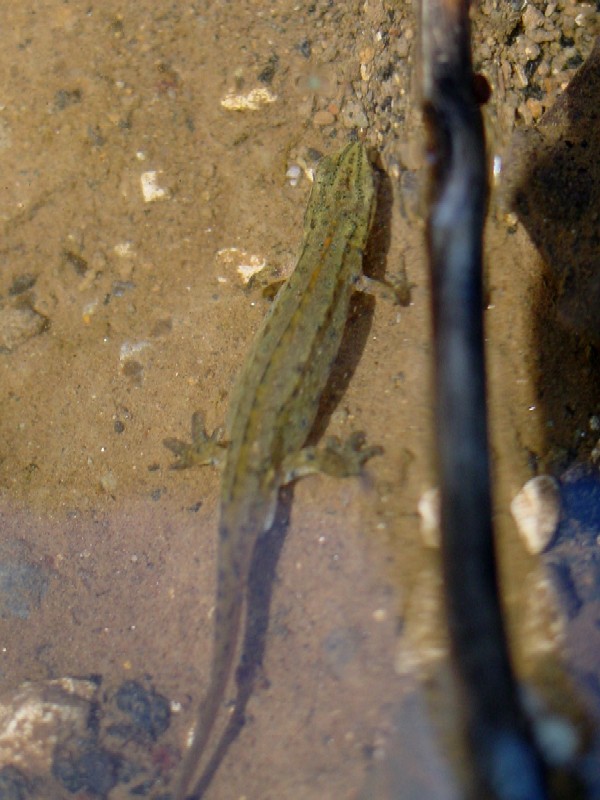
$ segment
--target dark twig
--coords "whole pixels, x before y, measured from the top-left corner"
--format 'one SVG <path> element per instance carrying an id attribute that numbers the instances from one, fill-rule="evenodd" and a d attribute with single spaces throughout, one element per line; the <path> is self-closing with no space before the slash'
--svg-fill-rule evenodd
<path id="1" fill-rule="evenodd" d="M 523 712 L 508 652 L 498 590 L 492 525 L 487 427 L 482 295 L 482 236 L 487 200 L 487 174 L 484 134 L 480 110 L 481 88 L 472 72 L 468 4 L 459 0 L 422 0 L 422 92 L 432 160 L 432 172 L 427 236 L 430 260 L 435 346 L 435 374 L 437 438 L 441 499 L 442 546 L 447 613 L 454 661 L 464 698 L 466 731 L 478 782 L 477 795 L 503 800 L 540 800 L 547 797 L 545 769 Z"/>

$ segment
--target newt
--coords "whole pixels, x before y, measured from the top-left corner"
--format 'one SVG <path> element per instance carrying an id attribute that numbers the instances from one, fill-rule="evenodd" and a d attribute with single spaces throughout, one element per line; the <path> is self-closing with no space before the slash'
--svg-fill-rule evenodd
<path id="1" fill-rule="evenodd" d="M 227 446 L 221 487 L 216 600 L 213 654 L 208 688 L 200 707 L 191 744 L 184 760 L 173 800 L 197 799 L 201 777 L 194 783 L 226 691 L 237 646 L 251 561 L 257 538 L 272 526 L 280 487 L 297 478 L 316 472 L 339 476 L 358 475 L 365 461 L 383 452 L 380 446 L 366 446 L 363 432 L 354 432 L 344 444 L 332 436 L 322 449 L 304 446 L 317 415 L 318 405 L 342 340 L 352 294 L 361 278 L 363 255 L 376 206 L 373 173 L 363 144 L 355 142 L 319 162 L 304 221 L 304 233 L 300 256 L 294 271 L 281 288 L 257 334 L 232 393 L 228 411 L 226 445 L 222 428 L 207 436 L 200 413 L 192 417 L 192 444 L 169 438 L 164 443 L 176 456 L 175 468 L 221 462 Z"/>

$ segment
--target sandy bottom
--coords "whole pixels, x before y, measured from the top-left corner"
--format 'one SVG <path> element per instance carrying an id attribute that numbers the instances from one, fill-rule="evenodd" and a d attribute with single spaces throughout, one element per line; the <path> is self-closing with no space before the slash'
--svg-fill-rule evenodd
<path id="1" fill-rule="evenodd" d="M 0 738 L 0 767 L 16 765 L 22 777 L 0 771 L 0 780 L 26 780 L 26 797 L 167 797 L 207 679 L 211 652 L 219 470 L 172 471 L 164 437 L 188 438 L 191 413 L 202 409 L 210 431 L 225 420 L 230 388 L 269 301 L 243 283 L 237 267 L 261 263 L 284 275 L 294 266 L 310 184 L 304 172 L 319 154 L 339 149 L 356 126 L 381 156 L 380 200 L 370 267 L 405 279 L 408 305 L 384 298 L 357 302 L 325 405 L 324 429 L 341 437 L 360 429 L 386 452 L 369 463 L 362 479 L 305 478 L 294 487 L 278 527 L 262 543 L 251 596 L 254 629 L 244 727 L 227 743 L 207 799 L 302 800 L 457 797 L 462 758 L 439 601 L 439 555 L 422 545 L 416 504 L 434 484 L 428 277 L 418 196 L 422 131 L 413 90 L 415 24 L 408 3 L 394 9 L 350 2 L 343 10 L 281 2 L 88 4 L 49 0 L 41 5 L 7 4 L 2 16 L 0 142 L 1 192 L 0 357 L 2 408 L 0 423 L 0 690 L 8 718 L 23 681 L 36 683 L 35 703 L 48 702 L 49 681 L 74 676 L 83 683 L 55 700 L 79 711 L 16 742 Z M 540 563 L 524 550 L 509 513 L 509 502 L 529 477 L 588 456 L 598 437 L 598 370 L 593 338 L 572 329 L 572 305 L 557 322 L 556 283 L 529 208 L 509 217 L 506 196 L 494 195 L 486 238 L 487 332 L 497 531 L 511 638 L 518 670 L 557 709 L 576 714 L 578 691 L 564 675 L 563 657 L 577 650 L 586 676 L 599 676 L 596 611 L 588 609 L 568 643 Z M 373 31 L 381 29 L 407 46 L 396 59 L 395 97 L 387 103 L 388 79 L 376 64 Z M 257 109 L 227 110 L 225 96 L 244 97 L 261 88 Z M 508 152 L 508 135 L 499 123 L 493 152 Z M 51 734 L 58 746 L 35 754 L 27 749 Z M 481 41 L 494 32 L 494 20 L 479 19 Z M 285 176 L 291 165 L 301 168 L 296 187 Z M 515 164 L 523 164 L 521 144 L 513 153 Z"/>

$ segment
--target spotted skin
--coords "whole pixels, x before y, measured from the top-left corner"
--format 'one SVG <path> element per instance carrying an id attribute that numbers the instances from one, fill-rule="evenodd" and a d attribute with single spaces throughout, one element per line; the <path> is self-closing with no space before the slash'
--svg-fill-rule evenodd
<path id="1" fill-rule="evenodd" d="M 272 526 L 279 490 L 286 482 L 315 471 L 343 476 L 358 474 L 365 461 L 383 451 L 378 447 L 365 447 L 363 434 L 354 434 L 345 445 L 330 439 L 323 450 L 303 446 L 316 418 L 319 401 L 341 342 L 353 291 L 362 275 L 362 261 L 376 202 L 373 175 L 364 146 L 352 142 L 337 154 L 320 160 L 305 217 L 302 247 L 297 266 L 277 296 L 254 341 L 231 398 L 227 424 L 228 446 L 221 489 L 214 647 L 209 685 L 200 707 L 192 742 L 184 760 L 173 800 L 196 797 L 202 777 L 193 785 L 226 691 L 237 645 L 251 560 L 258 536 Z M 208 438 L 197 415 L 193 421 L 194 440 L 190 446 L 174 439 L 164 442 L 177 455 L 179 467 L 195 463 L 214 463 L 224 451 L 219 431 Z"/>

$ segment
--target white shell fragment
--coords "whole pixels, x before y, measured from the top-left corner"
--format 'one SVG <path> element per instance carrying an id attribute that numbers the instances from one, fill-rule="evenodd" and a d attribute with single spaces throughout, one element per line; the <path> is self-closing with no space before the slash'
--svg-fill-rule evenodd
<path id="1" fill-rule="evenodd" d="M 248 110 L 253 111 L 259 110 L 263 106 L 273 103 L 277 100 L 277 96 L 271 93 L 269 89 L 265 87 L 252 89 L 247 95 L 227 94 L 221 101 L 221 106 L 227 110 L 240 111 Z"/>
<path id="2" fill-rule="evenodd" d="M 113 248 L 113 252 L 120 258 L 129 258 L 134 256 L 133 244 L 129 241 L 125 241 L 116 244 Z"/>
<path id="3" fill-rule="evenodd" d="M 558 526 L 560 515 L 560 490 L 557 482 L 550 476 L 543 475 L 530 479 L 512 501 L 510 509 L 520 534 L 529 552 L 533 554 L 539 554 L 548 546 Z"/>
<path id="4" fill-rule="evenodd" d="M 143 198 L 145 202 L 152 202 L 168 198 L 169 194 L 168 190 L 158 185 L 158 174 L 156 170 L 143 172 L 140 177 L 141 186 Z"/>
<path id="5" fill-rule="evenodd" d="M 122 343 L 119 352 L 119 358 L 121 362 L 125 361 L 140 353 L 150 345 L 150 341 L 139 341 L 135 342 L 127 340 Z"/>
<path id="6" fill-rule="evenodd" d="M 440 495 L 438 486 L 425 491 L 419 500 L 417 509 L 420 519 L 420 530 L 423 542 L 426 547 L 437 548 L 440 546 Z"/>
<path id="7" fill-rule="evenodd" d="M 219 249 L 216 254 L 216 259 L 219 264 L 229 269 L 235 268 L 242 279 L 244 284 L 247 284 L 253 276 L 263 270 L 266 266 L 266 260 L 262 257 L 250 254 L 245 251 L 235 247 Z"/>

